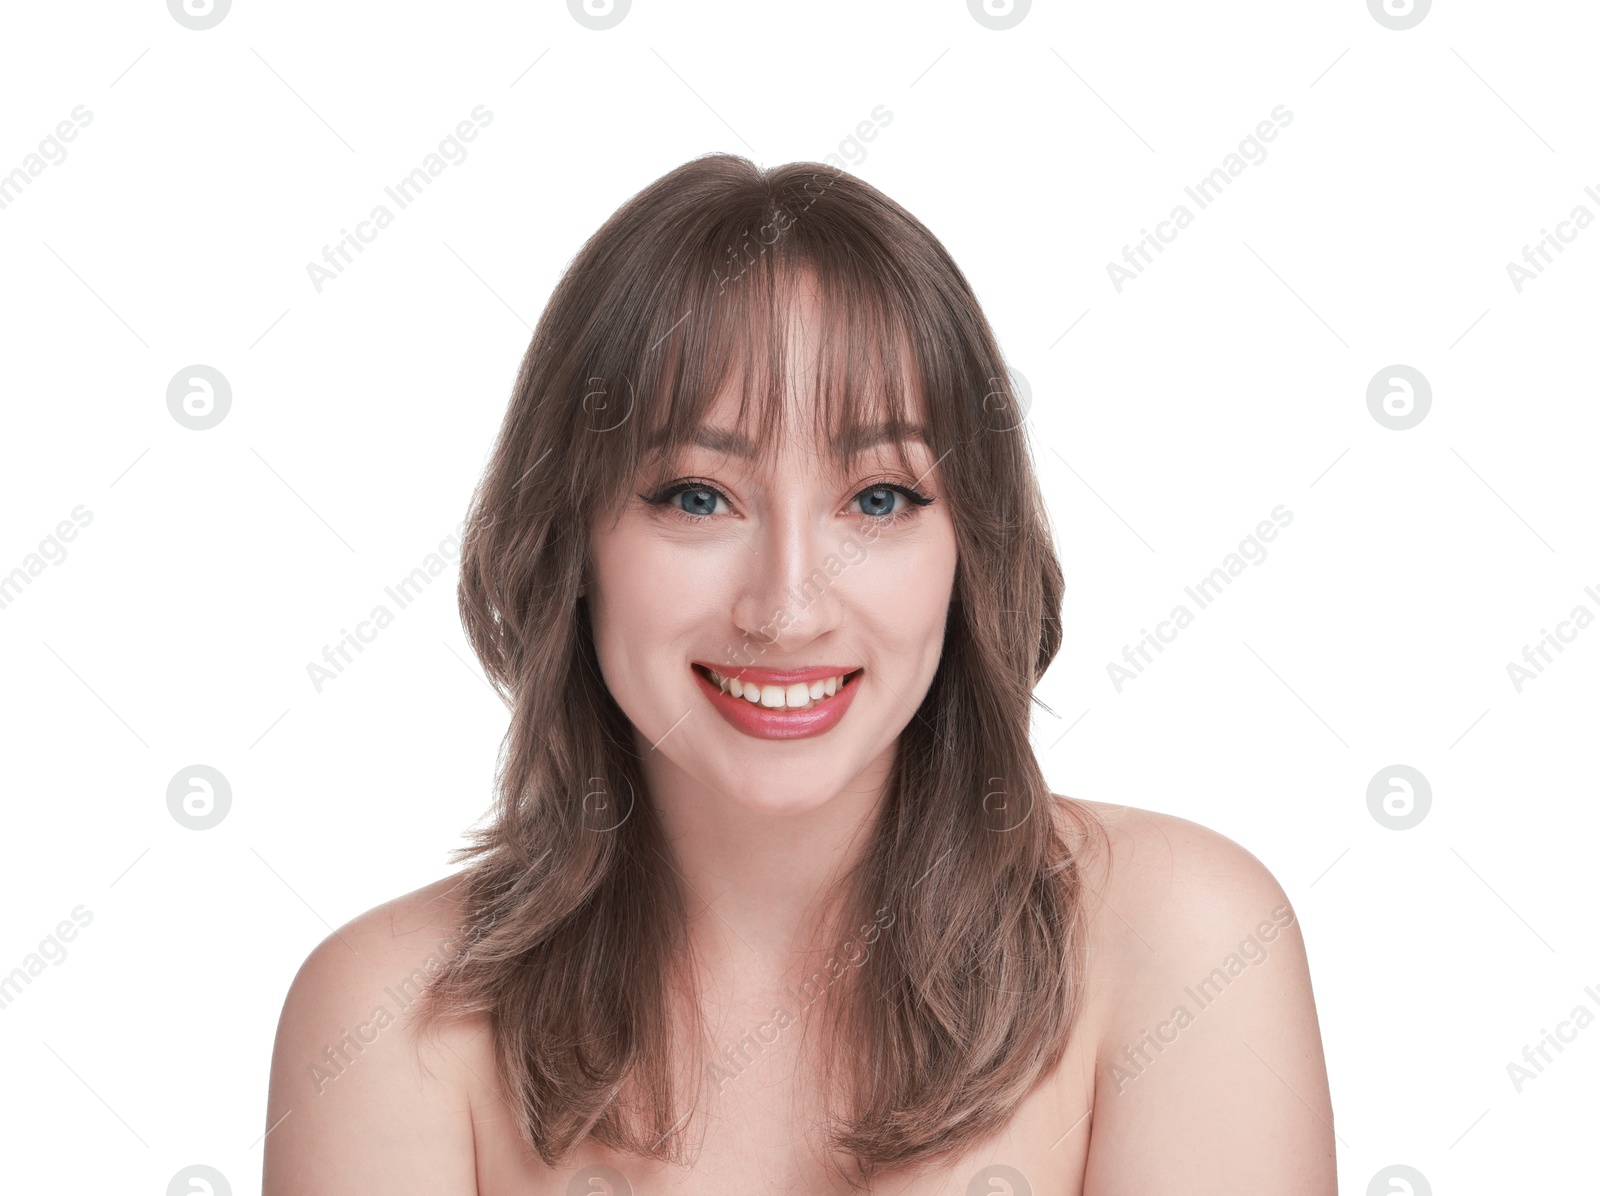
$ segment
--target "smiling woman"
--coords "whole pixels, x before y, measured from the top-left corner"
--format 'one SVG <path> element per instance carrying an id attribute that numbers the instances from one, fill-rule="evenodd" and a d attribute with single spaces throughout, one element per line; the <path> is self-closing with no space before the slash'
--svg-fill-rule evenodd
<path id="1" fill-rule="evenodd" d="M 715 154 L 677 168 L 632 198 L 585 244 L 556 288 L 528 349 L 464 543 L 459 608 L 475 651 L 512 710 L 494 815 L 458 855 L 463 871 L 357 918 L 313 951 L 288 994 L 275 1053 L 266 1154 L 266 1196 L 366 1190 L 445 1194 L 610 1191 L 993 1191 L 1112 1194 L 1159 1190 L 1332 1192 L 1331 1114 L 1304 954 L 1292 919 L 1272 955 L 1239 977 L 1127 1092 L 1107 1081 L 1149 1024 L 1285 899 L 1268 872 L 1238 846 L 1188 822 L 1052 796 L 1029 741 L 1033 689 L 1059 650 L 1064 582 L 1003 359 L 969 284 L 934 236 L 905 210 L 860 180 L 808 162 L 761 171 L 742 158 Z M 325 1094 L 301 1073 L 391 978 L 441 958 L 401 1035 L 386 1034 Z M 781 230 L 733 277 L 726 259 L 758 229 Z"/>

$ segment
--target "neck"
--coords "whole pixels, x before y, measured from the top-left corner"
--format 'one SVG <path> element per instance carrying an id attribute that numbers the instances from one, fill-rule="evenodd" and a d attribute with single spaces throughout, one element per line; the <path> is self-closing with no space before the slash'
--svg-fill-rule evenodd
<path id="1" fill-rule="evenodd" d="M 772 810 L 750 800 L 754 789 L 734 796 L 716 791 L 642 744 L 646 784 L 666 837 L 670 863 L 685 895 L 691 947 L 704 970 L 740 991 L 780 988 L 819 959 L 846 946 L 834 926 L 841 883 L 866 849 L 886 794 L 893 758 L 892 746 L 834 795 L 796 809 Z"/>

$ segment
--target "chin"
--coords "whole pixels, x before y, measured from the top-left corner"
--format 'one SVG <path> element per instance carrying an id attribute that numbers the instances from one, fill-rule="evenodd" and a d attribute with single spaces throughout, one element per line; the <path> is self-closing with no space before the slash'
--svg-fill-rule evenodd
<path id="1" fill-rule="evenodd" d="M 750 781 L 751 772 L 742 772 L 737 775 L 725 778 L 717 786 L 730 804 L 753 813 L 780 816 L 804 814 L 824 806 L 842 791 L 845 781 L 835 778 L 821 778 L 814 774 L 791 781 L 764 781 L 756 784 Z"/>

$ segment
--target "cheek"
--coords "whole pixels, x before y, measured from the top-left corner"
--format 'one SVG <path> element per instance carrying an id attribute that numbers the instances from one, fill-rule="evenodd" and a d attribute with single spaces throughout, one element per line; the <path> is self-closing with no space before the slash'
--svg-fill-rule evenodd
<path id="1" fill-rule="evenodd" d="M 858 575 L 851 594 L 858 615 L 877 629 L 880 640 L 904 646 L 907 661 L 920 661 L 927 672 L 937 663 L 954 583 L 956 552 L 953 530 L 945 523 L 912 540 L 895 543 L 880 540 L 864 563 L 851 571 Z"/>
<path id="2" fill-rule="evenodd" d="M 708 585 L 708 579 L 721 574 L 716 554 L 697 553 L 626 522 L 615 530 L 591 539 L 592 580 L 588 593 L 591 629 L 605 677 L 610 684 L 647 675 L 651 667 L 650 658 L 668 644 L 686 639 L 694 628 L 702 624 L 720 586 Z"/>
<path id="3" fill-rule="evenodd" d="M 587 598 L 591 630 L 603 677 L 613 692 L 628 689 L 629 664 L 638 656 L 635 645 L 647 596 L 645 592 L 644 571 L 637 568 L 639 558 L 624 532 L 596 535 L 591 543 L 592 572 Z"/>

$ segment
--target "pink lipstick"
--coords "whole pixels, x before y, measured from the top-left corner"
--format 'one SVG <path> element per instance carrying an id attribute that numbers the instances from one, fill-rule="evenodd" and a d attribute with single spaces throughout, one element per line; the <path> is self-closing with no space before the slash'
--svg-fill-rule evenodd
<path id="1" fill-rule="evenodd" d="M 702 690 L 715 709 L 736 729 L 752 737 L 768 739 L 799 739 L 823 734 L 839 723 L 853 699 L 863 670 L 846 666 L 826 665 L 784 670 L 744 667 L 732 672 L 714 671 L 748 685 L 789 686 L 844 675 L 840 687 L 834 694 L 815 699 L 806 708 L 768 707 L 723 690 L 709 675 L 712 666 L 696 661 L 691 668 Z"/>

